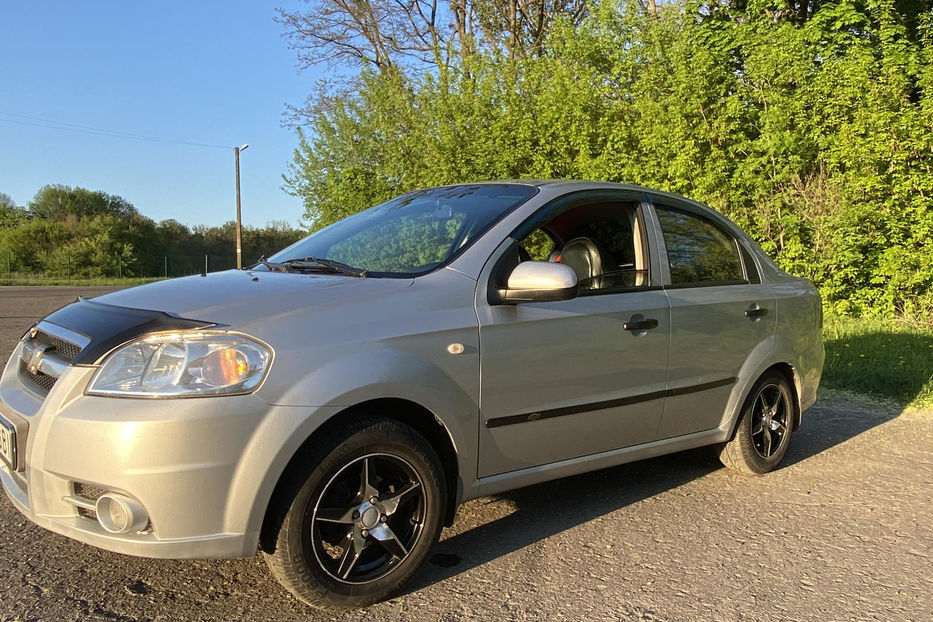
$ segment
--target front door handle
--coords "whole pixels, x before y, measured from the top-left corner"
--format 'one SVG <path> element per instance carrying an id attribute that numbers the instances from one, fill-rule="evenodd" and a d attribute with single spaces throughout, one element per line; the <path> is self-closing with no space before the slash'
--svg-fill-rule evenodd
<path id="1" fill-rule="evenodd" d="M 623 323 L 623 329 L 629 331 L 639 331 L 653 329 L 658 326 L 658 320 L 649 318 L 641 319 L 636 319 L 637 315 L 628 321 Z"/>
<path id="2" fill-rule="evenodd" d="M 768 309 L 760 307 L 758 304 L 754 304 L 747 308 L 744 313 L 746 317 L 753 321 L 757 320 L 764 316 L 768 314 Z"/>

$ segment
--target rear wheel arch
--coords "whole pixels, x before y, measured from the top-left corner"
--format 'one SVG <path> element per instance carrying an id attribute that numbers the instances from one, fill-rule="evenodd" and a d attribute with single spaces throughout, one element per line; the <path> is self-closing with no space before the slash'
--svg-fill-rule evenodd
<path id="1" fill-rule="evenodd" d="M 799 418 L 799 400 L 793 376 L 793 369 L 776 363 L 763 371 L 756 379 L 745 398 L 730 437 L 726 441 L 712 446 L 725 466 L 742 473 L 760 475 L 770 472 L 778 467 L 788 449 L 791 437 Z"/>
<path id="2" fill-rule="evenodd" d="M 443 468 L 447 491 L 445 525 L 453 523 L 462 488 L 454 441 L 447 427 L 428 409 L 412 401 L 399 398 L 380 398 L 359 403 L 340 411 L 316 429 L 302 444 L 294 454 L 279 477 L 266 508 L 259 540 L 260 549 L 268 552 L 273 545 L 269 528 L 272 522 L 270 514 L 277 505 L 283 492 L 283 483 L 289 480 L 289 475 L 298 468 L 316 440 L 356 418 L 376 416 L 394 420 L 407 425 L 427 440 L 437 454 Z"/>
<path id="3" fill-rule="evenodd" d="M 794 413 L 792 431 L 796 431 L 799 427 L 801 420 L 801 411 L 800 394 L 801 380 L 795 368 L 787 362 L 775 363 L 760 371 L 748 385 L 747 392 L 742 398 L 730 424 L 729 433 L 725 440 L 729 441 L 733 439 L 741 419 L 741 413 L 752 391 L 759 380 L 770 373 L 776 371 L 786 379 L 790 387 L 793 399 Z"/>
<path id="4" fill-rule="evenodd" d="M 800 397 L 801 385 L 801 380 L 797 371 L 793 366 L 788 363 L 784 362 L 773 365 L 762 373 L 762 376 L 773 370 L 778 371 L 785 377 L 791 389 L 793 399 L 794 413 L 794 421 L 792 429 L 794 431 L 798 430 L 801 420 L 801 401 Z"/>

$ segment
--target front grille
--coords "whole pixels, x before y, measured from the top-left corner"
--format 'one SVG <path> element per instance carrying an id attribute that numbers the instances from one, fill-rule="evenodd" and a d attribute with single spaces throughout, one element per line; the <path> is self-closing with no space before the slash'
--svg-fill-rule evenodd
<path id="1" fill-rule="evenodd" d="M 80 353 L 81 347 L 71 342 L 38 329 L 32 337 L 26 338 L 25 343 L 31 345 L 46 346 L 46 354 L 65 364 L 70 364 Z M 21 359 L 19 367 L 19 376 L 26 388 L 42 397 L 46 397 L 57 380 L 57 378 L 38 370 L 34 372 L 30 371 L 27 363 Z"/>
<path id="2" fill-rule="evenodd" d="M 54 349 L 56 356 L 66 363 L 70 363 L 79 353 L 81 348 L 75 344 L 50 334 L 40 331 L 38 331 L 33 339 L 37 344 L 50 346 Z"/>
<path id="3" fill-rule="evenodd" d="M 48 375 L 38 371 L 34 373 L 29 370 L 25 361 L 20 360 L 19 371 L 20 378 L 29 390 L 44 397 L 49 393 L 57 378 Z"/>

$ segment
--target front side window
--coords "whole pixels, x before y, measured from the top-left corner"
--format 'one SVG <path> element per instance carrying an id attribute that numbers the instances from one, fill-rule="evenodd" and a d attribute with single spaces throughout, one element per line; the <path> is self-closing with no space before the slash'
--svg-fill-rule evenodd
<path id="1" fill-rule="evenodd" d="M 733 238 L 706 219 L 691 213 L 657 205 L 656 212 L 660 222 L 668 256 L 672 285 L 743 282 L 745 279 L 737 245 Z"/>
<path id="2" fill-rule="evenodd" d="M 532 260 L 537 261 L 549 261 L 553 253 L 558 246 L 551 236 L 544 230 L 540 228 L 536 228 L 519 243 L 522 253 Z"/>
<path id="3" fill-rule="evenodd" d="M 577 275 L 580 295 L 618 292 L 647 286 L 648 280 L 647 264 L 638 214 L 638 204 L 634 201 L 595 199 L 591 201 L 581 201 L 576 205 L 538 224 L 519 241 L 523 261 L 529 259 L 562 263 L 572 268 Z"/>
<path id="4" fill-rule="evenodd" d="M 396 198 L 335 223 L 298 242 L 270 258 L 270 262 L 285 262 L 313 257 L 335 261 L 363 270 L 374 276 L 412 276 L 430 271 L 446 263 L 510 211 L 537 193 L 535 187 L 516 184 L 478 184 L 420 190 Z"/>

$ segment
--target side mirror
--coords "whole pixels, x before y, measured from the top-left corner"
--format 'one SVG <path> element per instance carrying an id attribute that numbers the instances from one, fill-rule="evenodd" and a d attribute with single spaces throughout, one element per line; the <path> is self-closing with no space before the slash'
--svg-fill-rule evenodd
<path id="1" fill-rule="evenodd" d="M 506 289 L 499 289 L 499 298 L 503 304 L 526 302 L 544 302 L 566 300 L 576 297 L 578 292 L 577 277 L 573 269 L 563 264 L 540 261 L 526 261 L 518 264 L 509 275 Z"/>

